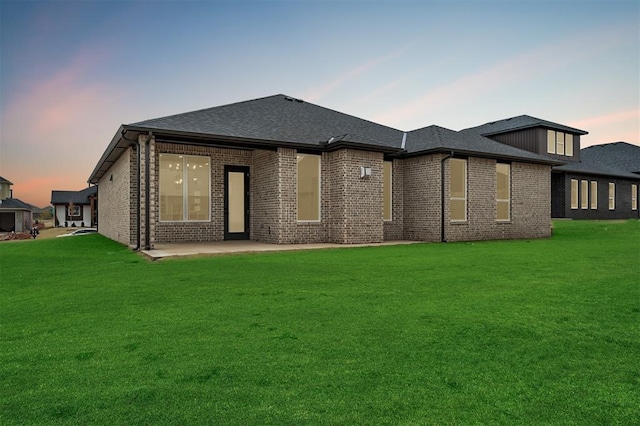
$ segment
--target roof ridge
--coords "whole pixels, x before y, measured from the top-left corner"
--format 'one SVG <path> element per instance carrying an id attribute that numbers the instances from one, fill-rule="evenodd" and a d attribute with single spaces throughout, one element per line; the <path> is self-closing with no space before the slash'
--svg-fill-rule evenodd
<path id="1" fill-rule="evenodd" d="M 147 119 L 132 123 L 126 125 L 137 125 L 157 120 L 161 120 L 175 117 L 184 116 L 196 113 L 198 113 L 214 109 L 243 104 L 270 98 L 281 97 L 285 98 L 290 96 L 282 94 L 274 94 L 276 95 L 271 95 L 248 100 L 241 101 L 237 102 L 233 102 L 215 106 L 198 109 L 181 113 L 171 114 L 164 116 Z"/>

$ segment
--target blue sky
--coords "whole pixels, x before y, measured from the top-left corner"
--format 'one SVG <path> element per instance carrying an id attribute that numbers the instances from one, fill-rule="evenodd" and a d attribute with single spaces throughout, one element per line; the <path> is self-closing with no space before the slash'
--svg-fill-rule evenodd
<path id="1" fill-rule="evenodd" d="M 47 205 L 51 190 L 80 190 L 120 124 L 282 93 L 406 131 L 434 124 L 457 130 L 512 116 L 527 114 L 590 131 L 582 140 L 582 146 L 622 140 L 639 145 L 640 1 L 630 1 L 262 1 L 0 1 L 0 174 L 14 183 L 14 196 L 37 205 Z"/>

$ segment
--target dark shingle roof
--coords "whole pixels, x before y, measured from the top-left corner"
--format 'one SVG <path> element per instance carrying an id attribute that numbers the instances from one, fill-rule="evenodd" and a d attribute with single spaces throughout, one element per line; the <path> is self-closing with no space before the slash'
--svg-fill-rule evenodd
<path id="1" fill-rule="evenodd" d="M 53 190 L 51 196 L 51 204 L 65 204 L 72 203 L 78 205 L 86 204 L 90 204 L 89 197 L 97 193 L 97 186 L 91 186 L 79 191 L 61 191 Z"/>
<path id="2" fill-rule="evenodd" d="M 582 161 L 613 168 L 626 172 L 633 173 L 640 173 L 640 146 L 624 142 L 615 142 L 604 144 L 591 146 L 581 150 L 581 157 Z"/>
<path id="3" fill-rule="evenodd" d="M 350 135 L 350 141 L 389 147 L 401 147 L 402 131 L 280 94 L 268 97 L 169 116 L 133 123 L 128 126 L 213 136 L 257 140 L 264 140 L 282 143 L 308 144 L 317 146 L 332 139 Z"/>
<path id="4" fill-rule="evenodd" d="M 583 160 L 580 162 L 573 162 L 562 166 L 554 167 L 553 171 L 570 172 L 585 174 L 608 176 L 629 179 L 636 180 L 640 180 L 640 175 L 626 172 L 620 169 L 610 167 L 603 165 L 586 162 Z"/>
<path id="5" fill-rule="evenodd" d="M 13 185 L 13 183 L 4 178 L 0 176 L 0 183 L 8 183 L 9 185 Z"/>
<path id="6" fill-rule="evenodd" d="M 561 164 L 558 161 L 492 141 L 472 132 L 466 133 L 431 126 L 408 133 L 281 94 L 272 96 L 138 122 L 120 126 L 89 178 L 89 182 L 97 183 L 107 170 L 130 145 L 132 135 L 153 132 L 157 139 L 185 141 L 194 140 L 198 143 L 249 146 L 289 146 L 297 148 L 335 149 L 342 146 L 351 146 L 390 153 L 415 153 L 419 152 L 461 150 L 482 156 L 503 157 L 515 160 L 549 164 Z M 403 140 L 406 136 L 407 140 L 403 147 Z"/>
<path id="7" fill-rule="evenodd" d="M 489 156 L 503 158 L 526 160 L 551 164 L 562 164 L 550 158 L 510 146 L 476 134 L 472 132 L 458 132 L 438 126 L 434 125 L 415 130 L 408 133 L 406 144 L 407 153 L 415 153 L 433 151 L 452 151 L 467 154 L 478 154 L 482 156 Z"/>
<path id="8" fill-rule="evenodd" d="M 0 205 L 0 209 L 13 210 L 31 210 L 30 205 L 16 198 L 9 198 L 2 200 Z"/>
<path id="9" fill-rule="evenodd" d="M 623 142 L 613 143 L 593 146 L 581 149 L 580 156 L 582 161 L 553 168 L 558 171 L 582 173 L 609 176 L 636 180 L 640 180 L 640 175 L 634 173 L 640 173 L 640 146 L 633 145 Z"/>
<path id="10" fill-rule="evenodd" d="M 581 135 L 587 134 L 588 132 L 560 124 L 526 115 L 522 115 L 518 116 L 497 121 L 491 122 L 478 126 L 465 129 L 461 132 L 474 132 L 485 136 L 492 135 L 530 128 L 537 127 L 543 127 Z"/>

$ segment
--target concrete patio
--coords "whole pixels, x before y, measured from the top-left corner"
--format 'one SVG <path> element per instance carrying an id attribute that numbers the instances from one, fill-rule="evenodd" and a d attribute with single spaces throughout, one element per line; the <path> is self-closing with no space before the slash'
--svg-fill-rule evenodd
<path id="1" fill-rule="evenodd" d="M 302 250 L 365 247 L 395 245 L 414 244 L 421 242 L 409 241 L 389 241 L 381 243 L 361 244 L 355 244 L 349 245 L 329 243 L 309 244 L 271 244 L 246 240 L 239 240 L 237 241 L 203 242 L 183 243 L 162 243 L 156 244 L 156 248 L 152 250 L 140 250 L 143 254 L 152 260 L 156 260 L 169 257 L 191 256 L 202 255 L 210 256 L 223 255 L 246 253 L 269 252 Z"/>

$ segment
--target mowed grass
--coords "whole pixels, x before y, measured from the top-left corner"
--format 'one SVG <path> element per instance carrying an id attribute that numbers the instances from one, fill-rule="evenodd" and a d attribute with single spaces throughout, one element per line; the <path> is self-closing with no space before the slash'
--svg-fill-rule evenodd
<path id="1" fill-rule="evenodd" d="M 575 222 L 555 222 L 554 237 L 545 240 L 431 244 L 174 259 L 154 263 L 99 235 L 0 244 L 0 424 L 603 424 L 640 424 L 640 222 Z"/>

